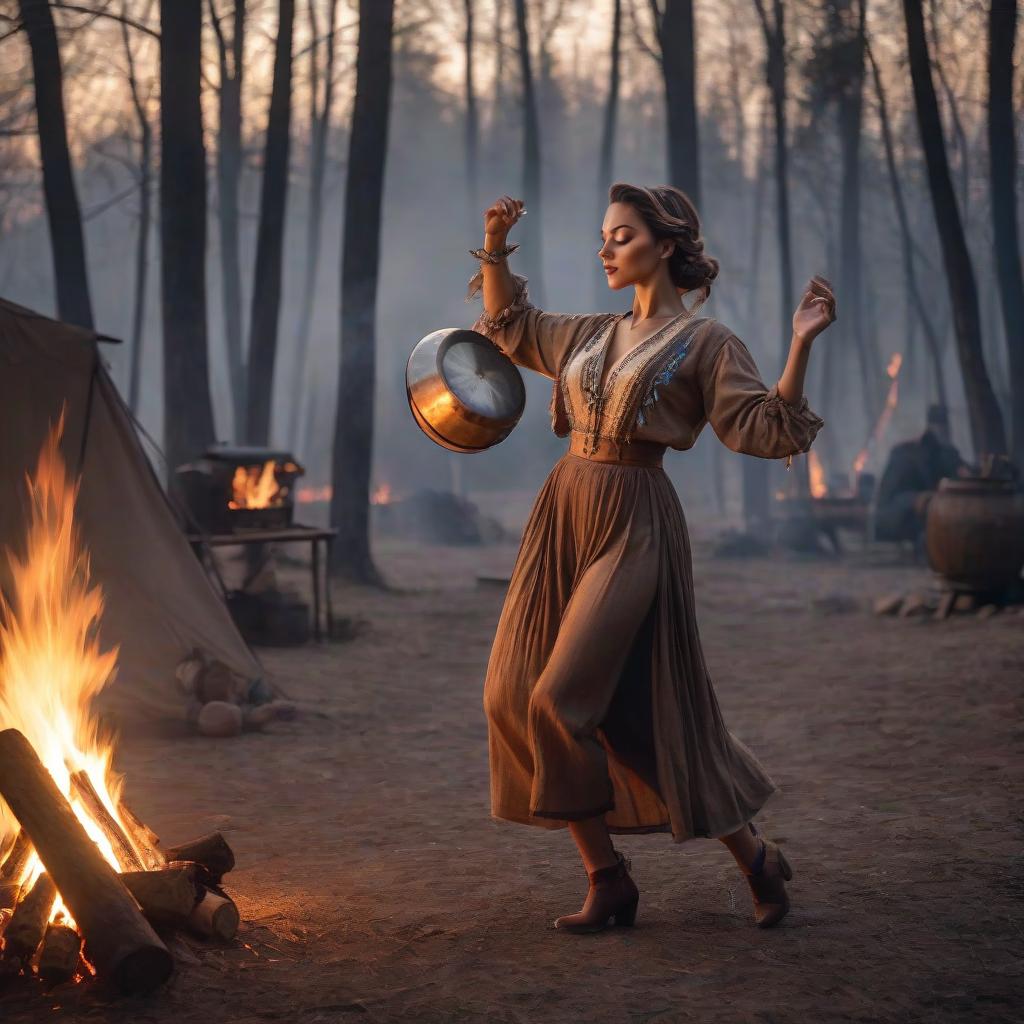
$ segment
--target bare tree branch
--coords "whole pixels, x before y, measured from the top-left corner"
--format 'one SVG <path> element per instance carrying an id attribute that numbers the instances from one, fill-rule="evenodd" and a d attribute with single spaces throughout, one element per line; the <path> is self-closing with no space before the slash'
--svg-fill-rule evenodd
<path id="1" fill-rule="evenodd" d="M 78 5 L 59 2 L 50 2 L 50 8 L 64 10 L 71 12 L 88 15 L 94 18 L 103 18 L 116 21 L 159 40 L 160 36 L 159 31 L 154 29 L 126 16 L 103 10 L 98 10 Z"/>
<path id="2" fill-rule="evenodd" d="M 634 3 L 632 1 L 627 4 L 627 8 L 630 19 L 633 36 L 640 48 L 657 63 L 661 64 L 661 56 L 652 45 L 648 43 L 644 36 L 638 20 Z"/>

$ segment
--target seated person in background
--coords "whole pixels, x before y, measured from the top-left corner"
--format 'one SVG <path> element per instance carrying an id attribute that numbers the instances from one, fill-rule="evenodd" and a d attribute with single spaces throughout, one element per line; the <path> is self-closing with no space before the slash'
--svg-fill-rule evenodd
<path id="1" fill-rule="evenodd" d="M 925 430 L 920 437 L 902 442 L 893 447 L 877 489 L 874 523 L 875 538 L 879 540 L 910 540 L 916 544 L 922 539 L 928 504 L 942 478 L 971 475 L 973 468 L 962 459 L 957 449 L 949 440 L 948 417 L 944 405 L 933 404 L 928 407 Z"/>

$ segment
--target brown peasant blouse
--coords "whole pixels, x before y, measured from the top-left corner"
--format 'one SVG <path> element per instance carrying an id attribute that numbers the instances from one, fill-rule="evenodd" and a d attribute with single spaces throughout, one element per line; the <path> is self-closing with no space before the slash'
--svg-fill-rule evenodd
<path id="1" fill-rule="evenodd" d="M 493 318 L 483 311 L 472 327 L 486 336 L 516 364 L 536 371 L 554 380 L 550 407 L 553 431 L 558 437 L 581 432 L 591 447 L 601 438 L 618 446 L 633 440 L 656 442 L 678 450 L 691 449 L 707 422 L 730 450 L 764 458 L 782 458 L 808 450 L 824 421 L 809 408 L 806 396 L 792 406 L 779 393 L 777 383 L 767 388 L 746 345 L 719 320 L 684 312 L 627 353 L 611 368 L 601 389 L 605 358 L 616 322 L 632 313 L 564 314 L 542 311 L 529 302 L 526 278 L 513 273 L 517 289 L 512 303 Z M 482 288 L 482 272 L 470 279 L 467 302 Z"/>

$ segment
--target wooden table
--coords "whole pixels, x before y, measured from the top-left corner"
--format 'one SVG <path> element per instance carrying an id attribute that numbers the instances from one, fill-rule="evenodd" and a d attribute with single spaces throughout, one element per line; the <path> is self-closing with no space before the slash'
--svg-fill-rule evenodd
<path id="1" fill-rule="evenodd" d="M 328 574 L 331 546 L 338 530 L 294 524 L 289 527 L 273 529 L 242 529 L 228 534 L 210 534 L 188 533 L 187 538 L 202 562 L 204 548 L 208 548 L 269 543 L 286 543 L 305 542 L 311 545 L 311 580 L 314 612 L 314 638 L 318 641 L 322 640 L 325 632 L 321 628 L 321 584 L 323 588 L 325 619 L 324 623 L 327 640 L 332 636 L 333 612 Z M 322 573 L 319 546 L 322 540 L 325 549 Z"/>
<path id="2" fill-rule="evenodd" d="M 837 553 L 841 551 L 838 529 L 843 528 L 858 532 L 865 544 L 869 539 L 869 510 L 867 502 L 855 497 L 827 497 L 811 499 L 811 514 L 817 529 L 828 537 Z"/>

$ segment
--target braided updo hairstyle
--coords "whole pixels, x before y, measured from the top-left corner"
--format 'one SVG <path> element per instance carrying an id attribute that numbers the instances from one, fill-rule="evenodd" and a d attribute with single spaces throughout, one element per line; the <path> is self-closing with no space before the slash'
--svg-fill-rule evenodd
<path id="1" fill-rule="evenodd" d="M 668 258 L 668 267 L 672 283 L 682 292 L 698 288 L 706 288 L 706 296 L 710 295 L 711 283 L 719 273 L 719 261 L 705 253 L 698 214 L 690 198 L 682 190 L 670 185 L 657 185 L 649 188 L 616 181 L 609 189 L 609 203 L 619 202 L 628 204 L 635 208 L 656 240 L 669 239 L 675 243 L 673 252 Z"/>

